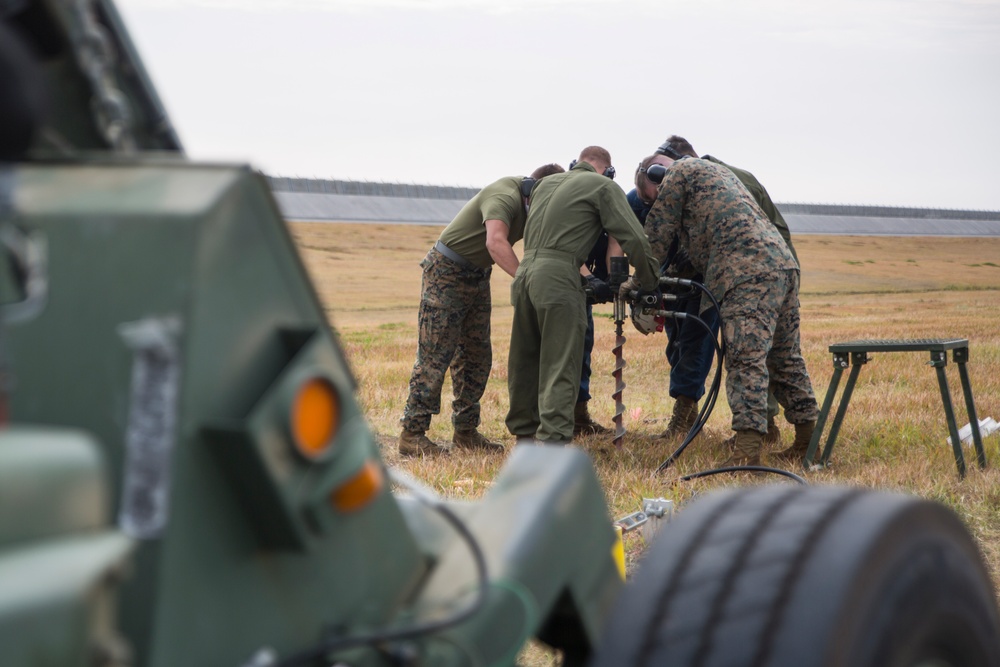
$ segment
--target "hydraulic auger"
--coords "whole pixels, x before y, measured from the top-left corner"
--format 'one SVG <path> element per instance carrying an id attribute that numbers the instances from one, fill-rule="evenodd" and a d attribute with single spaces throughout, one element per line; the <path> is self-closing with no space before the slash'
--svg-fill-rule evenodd
<path id="1" fill-rule="evenodd" d="M 615 343 L 612 350 L 615 357 L 615 362 L 612 374 L 615 381 L 615 387 L 612 396 L 615 402 L 615 411 L 613 419 L 614 427 L 614 434 L 613 443 L 617 448 L 622 448 L 625 431 L 623 415 L 625 408 L 622 398 L 623 391 L 626 385 L 623 379 L 623 370 L 626 365 L 623 355 L 623 349 L 626 339 L 623 333 L 623 325 L 626 318 L 626 299 L 620 292 L 620 286 L 628 279 L 629 269 L 627 258 L 623 257 L 611 257 L 609 284 L 614 294 L 613 305 L 613 311 L 615 326 Z"/>
<path id="2" fill-rule="evenodd" d="M 715 340 L 716 334 L 700 318 L 668 308 L 667 304 L 677 301 L 680 296 L 691 297 L 700 293 L 706 294 L 716 309 L 720 308 L 714 298 L 701 284 L 690 280 L 661 276 L 659 280 L 661 289 L 686 291 L 686 295 L 667 292 L 644 293 L 634 290 L 624 292 L 619 288 L 629 278 L 629 268 L 626 257 L 612 257 L 609 282 L 614 295 L 613 301 L 616 337 L 613 353 L 615 357 L 615 365 L 612 374 L 615 380 L 615 387 L 612 397 L 615 401 L 615 432 L 613 442 L 617 448 L 622 446 L 625 429 L 623 422 L 625 408 L 622 398 L 624 388 L 623 371 L 626 365 L 623 355 L 623 349 L 626 339 L 622 331 L 628 307 L 633 324 L 637 330 L 645 335 L 662 330 L 665 318 L 679 320 L 690 319 L 698 323 Z M 658 471 L 672 464 L 699 432 L 713 409 L 720 386 L 722 361 L 724 357 L 724 346 L 715 341 L 717 360 L 715 376 L 705 402 L 693 426 L 676 452 L 659 467 Z"/>

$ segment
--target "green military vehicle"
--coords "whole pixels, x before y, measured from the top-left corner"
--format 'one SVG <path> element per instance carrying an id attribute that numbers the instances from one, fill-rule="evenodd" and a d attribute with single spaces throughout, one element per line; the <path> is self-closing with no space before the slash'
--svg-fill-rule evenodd
<path id="1" fill-rule="evenodd" d="M 0 432 L 0 664 L 4 667 L 280 667 L 334 665 L 512 665 L 532 637 L 559 649 L 564 665 L 1000 666 L 1000 624 L 990 580 L 973 540 L 951 511 L 920 499 L 859 490 L 781 485 L 713 494 L 684 508 L 653 545 L 627 586 L 612 553 L 617 539 L 591 462 L 578 448 L 516 447 L 486 497 L 474 503 L 447 502 L 386 465 L 354 397 L 355 383 L 263 177 L 245 166 L 189 162 L 110 0 L 0 0 L 0 241 L 3 251 L 3 428 Z"/>

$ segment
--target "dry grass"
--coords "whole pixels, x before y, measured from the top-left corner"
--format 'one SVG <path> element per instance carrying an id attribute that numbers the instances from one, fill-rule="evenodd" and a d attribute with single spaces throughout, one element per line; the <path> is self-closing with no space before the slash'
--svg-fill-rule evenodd
<path id="1" fill-rule="evenodd" d="M 853 339 L 964 337 L 970 339 L 970 370 L 979 415 L 1000 418 L 1000 264 L 1000 239 L 952 239 L 807 236 L 794 240 L 802 263 L 802 347 L 818 398 L 821 402 L 833 371 L 828 345 Z M 439 233 L 440 227 L 298 223 L 291 227 L 360 382 L 360 400 L 382 442 L 386 461 L 399 465 L 450 497 L 474 497 L 483 493 L 502 464 L 501 458 L 462 453 L 438 460 L 399 460 L 394 443 L 416 347 L 416 320 L 421 274 L 418 264 Z M 951 451 L 936 378 L 924 352 L 877 355 L 863 369 L 834 452 L 832 468 L 808 476 L 815 484 L 849 484 L 911 492 L 946 503 L 963 517 L 981 546 L 995 581 L 1000 585 L 1000 434 L 985 439 L 990 466 L 981 472 L 967 452 L 968 476 L 959 481 Z M 711 468 L 724 458 L 720 442 L 730 435 L 728 406 L 722 396 L 701 438 L 691 446 L 670 474 L 650 474 L 672 449 L 651 441 L 670 411 L 663 335 L 644 337 L 626 325 L 626 447 L 617 452 L 609 443 L 588 438 L 578 443 L 592 454 L 614 517 L 639 510 L 642 497 L 666 496 L 682 504 L 693 496 L 724 484 L 763 483 L 717 476 L 689 483 L 677 482 L 678 475 Z M 493 371 L 483 402 L 484 433 L 512 445 L 503 423 L 507 404 L 506 367 L 510 328 L 509 277 L 497 270 L 493 278 Z M 592 394 L 591 410 L 604 424 L 610 424 L 613 327 L 608 306 L 598 311 Z M 444 413 L 434 420 L 429 436 L 442 442 L 450 439 L 449 386 L 445 387 Z M 967 421 L 956 368 L 947 369 L 960 425 Z M 626 546 L 632 562 L 643 549 L 639 539 L 629 536 Z M 791 428 L 785 427 L 785 446 L 790 442 Z"/>

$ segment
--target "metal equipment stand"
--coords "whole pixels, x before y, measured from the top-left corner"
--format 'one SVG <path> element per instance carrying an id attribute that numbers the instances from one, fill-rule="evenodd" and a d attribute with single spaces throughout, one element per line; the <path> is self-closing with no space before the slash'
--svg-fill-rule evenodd
<path id="1" fill-rule="evenodd" d="M 947 351 L 952 350 L 953 360 L 958 366 L 979 467 L 985 469 L 986 461 L 970 380 L 966 366 L 969 356 L 968 339 L 912 339 L 908 340 L 860 340 L 830 345 L 829 350 L 833 355 L 834 372 L 805 457 L 806 469 L 812 465 L 843 370 L 850 365 L 851 370 L 845 387 L 820 460 L 820 465 L 827 466 L 836 439 L 862 366 L 870 360 L 868 353 L 930 351 L 930 365 L 935 368 L 959 476 L 965 478 L 966 467 L 951 397 L 944 369 L 947 364 Z"/>

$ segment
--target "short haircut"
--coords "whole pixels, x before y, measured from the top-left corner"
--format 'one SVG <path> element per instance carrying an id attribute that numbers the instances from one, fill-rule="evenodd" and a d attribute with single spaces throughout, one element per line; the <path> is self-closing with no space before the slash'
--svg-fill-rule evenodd
<path id="1" fill-rule="evenodd" d="M 610 153 L 605 149 L 599 146 L 588 146 L 581 151 L 579 158 L 580 161 L 590 161 L 601 162 L 610 165 L 612 164 Z"/>
<path id="2" fill-rule="evenodd" d="M 664 142 L 680 154 L 695 158 L 699 157 L 690 143 L 684 138 L 677 135 L 672 135 Z"/>
<path id="3" fill-rule="evenodd" d="M 531 173 L 531 179 L 540 180 L 544 177 L 559 173 L 562 173 L 566 170 L 558 164 L 554 163 L 550 163 L 539 167 Z"/>

